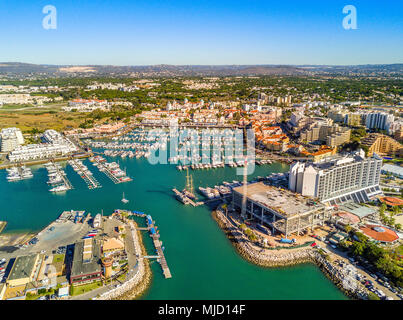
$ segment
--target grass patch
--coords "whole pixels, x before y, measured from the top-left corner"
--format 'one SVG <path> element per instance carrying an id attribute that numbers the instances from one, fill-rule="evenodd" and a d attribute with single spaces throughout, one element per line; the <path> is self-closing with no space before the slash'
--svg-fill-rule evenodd
<path id="1" fill-rule="evenodd" d="M 123 282 L 126 280 L 126 273 L 122 274 L 117 278 L 118 281 Z"/>
<path id="2" fill-rule="evenodd" d="M 70 291 L 71 296 L 73 296 L 80 295 L 98 288 L 103 286 L 101 281 L 96 281 L 98 282 L 90 283 L 85 285 L 77 286 L 71 286 Z"/>
<path id="3" fill-rule="evenodd" d="M 46 290 L 47 289 L 40 289 L 37 294 L 33 294 L 29 293 L 26 295 L 26 299 L 24 300 L 36 300 L 41 297 L 50 295 L 55 294 L 55 290 L 54 289 L 50 289 Z"/>
<path id="4" fill-rule="evenodd" d="M 8 110 L 16 109 L 29 108 L 34 107 L 34 105 L 22 104 L 6 104 L 1 106 L 1 109 Z"/>
<path id="5" fill-rule="evenodd" d="M 53 262 L 56 263 L 60 262 L 64 262 L 65 258 L 65 254 L 55 254 L 53 257 Z"/>

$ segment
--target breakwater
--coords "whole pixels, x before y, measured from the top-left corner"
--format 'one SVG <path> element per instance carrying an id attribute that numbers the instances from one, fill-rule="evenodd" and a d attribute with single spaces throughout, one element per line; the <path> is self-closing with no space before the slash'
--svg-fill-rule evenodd
<path id="1" fill-rule="evenodd" d="M 264 250 L 259 250 L 251 244 L 249 240 L 245 237 L 243 233 L 236 228 L 231 223 L 219 209 L 212 212 L 212 217 L 223 231 L 241 256 L 251 263 L 264 267 L 282 267 L 291 266 L 304 263 L 311 263 L 316 265 L 324 274 L 331 281 L 348 297 L 354 299 L 363 299 L 366 297 L 364 288 L 351 288 L 346 286 L 346 282 L 342 273 L 338 272 L 336 268 L 315 249 L 309 246 L 303 247 L 296 249 Z"/>

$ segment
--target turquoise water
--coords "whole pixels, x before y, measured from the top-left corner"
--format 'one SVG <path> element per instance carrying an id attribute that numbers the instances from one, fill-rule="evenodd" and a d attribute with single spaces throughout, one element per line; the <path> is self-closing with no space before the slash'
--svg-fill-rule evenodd
<path id="1" fill-rule="evenodd" d="M 314 265 L 309 264 L 286 268 L 266 269 L 251 264 L 240 257 L 212 218 L 209 209 L 203 206 L 195 208 L 182 205 L 173 197 L 172 188 L 183 188 L 185 184 L 185 173 L 177 171 L 174 165 L 150 165 L 144 158 L 119 160 L 122 168 L 126 166 L 128 175 L 134 178 L 132 182 L 116 185 L 86 159 L 85 163 L 103 187 L 99 189 L 89 190 L 82 179 L 68 165 L 66 171 L 74 189 L 62 195 L 48 192 L 46 168 L 38 166 L 33 167 L 34 179 L 10 183 L 6 181 L 6 171 L 0 171 L 0 202 L 2 206 L 0 213 L 0 220 L 9 221 L 5 232 L 13 232 L 25 230 L 39 230 L 58 217 L 63 210 L 85 210 L 93 215 L 104 210 L 104 214 L 110 214 L 114 209 L 121 208 L 143 211 L 151 215 L 158 225 L 165 248 L 165 253 L 173 278 L 168 280 L 164 279 L 159 264 L 152 263 L 153 278 L 151 287 L 142 298 L 147 299 L 347 299 Z M 234 168 L 226 168 L 197 171 L 190 171 L 193 175 L 195 188 L 202 186 L 213 186 L 223 181 L 242 180 L 242 176 L 237 176 Z M 257 167 L 253 176 L 265 176 L 273 172 L 282 172 L 288 170 L 288 166 L 279 163 L 266 166 Z M 148 253 L 152 254 L 153 250 L 150 238 L 145 234 L 144 238 Z M 131 203 L 124 205 L 121 201 L 123 191 Z"/>

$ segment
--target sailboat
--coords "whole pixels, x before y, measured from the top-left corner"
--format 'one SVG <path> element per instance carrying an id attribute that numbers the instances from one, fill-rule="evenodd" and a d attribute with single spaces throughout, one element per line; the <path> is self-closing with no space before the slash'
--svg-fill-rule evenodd
<path id="1" fill-rule="evenodd" d="M 125 195 L 123 191 L 123 196 L 121 201 L 126 204 L 127 202 L 128 204 L 129 200 L 125 198 Z"/>

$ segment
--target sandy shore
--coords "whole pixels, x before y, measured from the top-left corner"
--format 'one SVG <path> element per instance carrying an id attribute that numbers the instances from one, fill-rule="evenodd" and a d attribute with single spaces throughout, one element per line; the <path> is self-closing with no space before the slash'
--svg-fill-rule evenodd
<path id="1" fill-rule="evenodd" d="M 13 233 L 9 232 L 11 233 L 4 233 L 0 235 L 0 248 L 3 247 L 11 247 L 26 243 L 28 241 L 36 234 L 28 232 L 20 233 Z"/>

